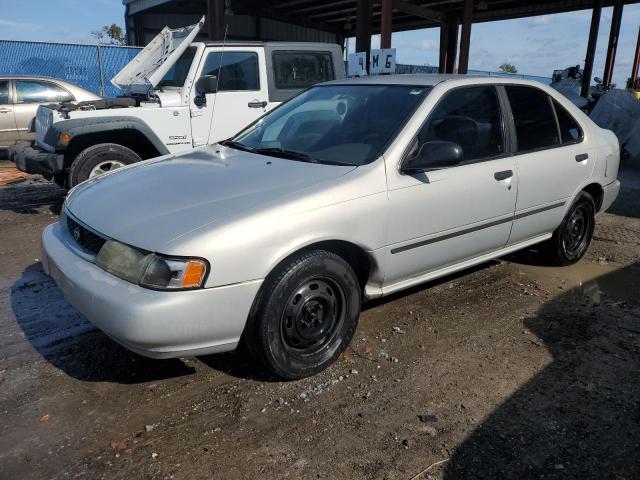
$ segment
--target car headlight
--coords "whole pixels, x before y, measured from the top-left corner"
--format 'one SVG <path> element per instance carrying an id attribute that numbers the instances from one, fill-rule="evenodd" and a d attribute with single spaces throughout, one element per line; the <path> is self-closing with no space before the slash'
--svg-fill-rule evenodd
<path id="1" fill-rule="evenodd" d="M 118 277 L 147 288 L 163 290 L 177 290 L 201 288 L 206 278 L 208 271 L 208 263 L 202 258 L 175 258 L 142 251 L 113 240 L 109 240 L 103 245 L 96 258 L 96 264 L 108 272 Z"/>

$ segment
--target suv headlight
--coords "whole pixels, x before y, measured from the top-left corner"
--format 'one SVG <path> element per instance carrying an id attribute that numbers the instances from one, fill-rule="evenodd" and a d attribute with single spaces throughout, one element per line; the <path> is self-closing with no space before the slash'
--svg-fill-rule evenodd
<path id="1" fill-rule="evenodd" d="M 200 258 L 181 258 L 167 257 L 157 254 L 145 252 L 113 240 L 108 240 L 101 249 L 96 258 L 96 264 L 108 272 L 118 277 L 147 288 L 162 290 L 178 290 L 202 288 L 208 272 L 208 262 Z"/>

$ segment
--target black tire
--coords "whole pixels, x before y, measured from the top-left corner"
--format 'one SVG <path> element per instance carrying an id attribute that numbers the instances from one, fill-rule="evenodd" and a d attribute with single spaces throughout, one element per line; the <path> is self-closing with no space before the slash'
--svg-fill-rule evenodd
<path id="1" fill-rule="evenodd" d="M 328 251 L 318 250 L 296 255 L 285 262 L 267 277 L 254 303 L 245 333 L 245 342 L 253 357 L 279 378 L 290 380 L 302 378 L 318 373 L 334 362 L 350 343 L 357 327 L 361 305 L 361 289 L 356 274 L 348 263 L 341 257 Z"/>
<path id="2" fill-rule="evenodd" d="M 118 144 L 112 143 L 102 143 L 94 145 L 83 150 L 78 154 L 71 165 L 68 176 L 68 180 L 69 188 L 72 188 L 78 184 L 89 179 L 93 170 L 100 165 L 114 165 L 121 164 L 120 166 L 128 165 L 143 160 L 135 152 L 128 148 Z"/>
<path id="3" fill-rule="evenodd" d="M 547 253 L 550 263 L 560 266 L 573 264 L 579 261 L 585 254 L 590 244 L 593 234 L 595 226 L 595 203 L 592 197 L 589 193 L 582 191 L 578 195 L 567 212 L 561 224 L 554 232 L 552 237 L 547 244 Z"/>

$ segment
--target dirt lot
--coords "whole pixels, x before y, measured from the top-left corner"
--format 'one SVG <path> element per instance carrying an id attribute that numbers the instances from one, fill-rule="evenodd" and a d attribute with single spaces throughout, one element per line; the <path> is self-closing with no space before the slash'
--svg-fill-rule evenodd
<path id="1" fill-rule="evenodd" d="M 44 226 L 56 220 L 64 192 L 37 177 L 0 189 L 0 478 L 145 478 L 440 479 L 557 478 L 640 479 L 640 172 L 623 172 L 624 191 L 610 212 L 599 217 L 596 238 L 586 258 L 575 266 L 561 269 L 542 266 L 535 251 L 525 252 L 366 306 L 352 348 L 332 367 L 318 376 L 296 382 L 275 382 L 256 369 L 244 353 L 161 361 L 149 360 L 126 351 L 91 326 L 65 302 L 55 285 L 43 274 L 39 261 L 39 235 Z"/>

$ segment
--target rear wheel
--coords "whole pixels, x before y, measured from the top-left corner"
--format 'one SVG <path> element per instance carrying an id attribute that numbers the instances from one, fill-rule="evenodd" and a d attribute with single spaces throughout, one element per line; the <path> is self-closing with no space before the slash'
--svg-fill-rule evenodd
<path id="1" fill-rule="evenodd" d="M 569 265 L 577 262 L 584 256 L 590 244 L 593 235 L 595 224 L 595 204 L 591 195 L 583 191 L 576 198 L 565 216 L 562 223 L 555 231 L 552 238 L 548 241 L 548 253 L 550 261 L 557 265 Z"/>
<path id="2" fill-rule="evenodd" d="M 76 157 L 71 165 L 69 172 L 68 179 L 69 189 L 84 181 L 122 167 L 143 160 L 132 150 L 119 144 L 111 143 L 104 143 L 91 146 L 80 152 Z"/>
<path id="3" fill-rule="evenodd" d="M 254 358 L 262 363 L 274 374 L 285 379 L 297 379 L 312 375 L 326 368 L 343 352 L 350 342 L 356 329 L 360 312 L 361 295 L 358 279 L 350 265 L 341 257 L 331 252 L 319 250 L 297 255 L 277 269 L 265 282 L 259 294 L 247 326 L 246 343 Z"/>

